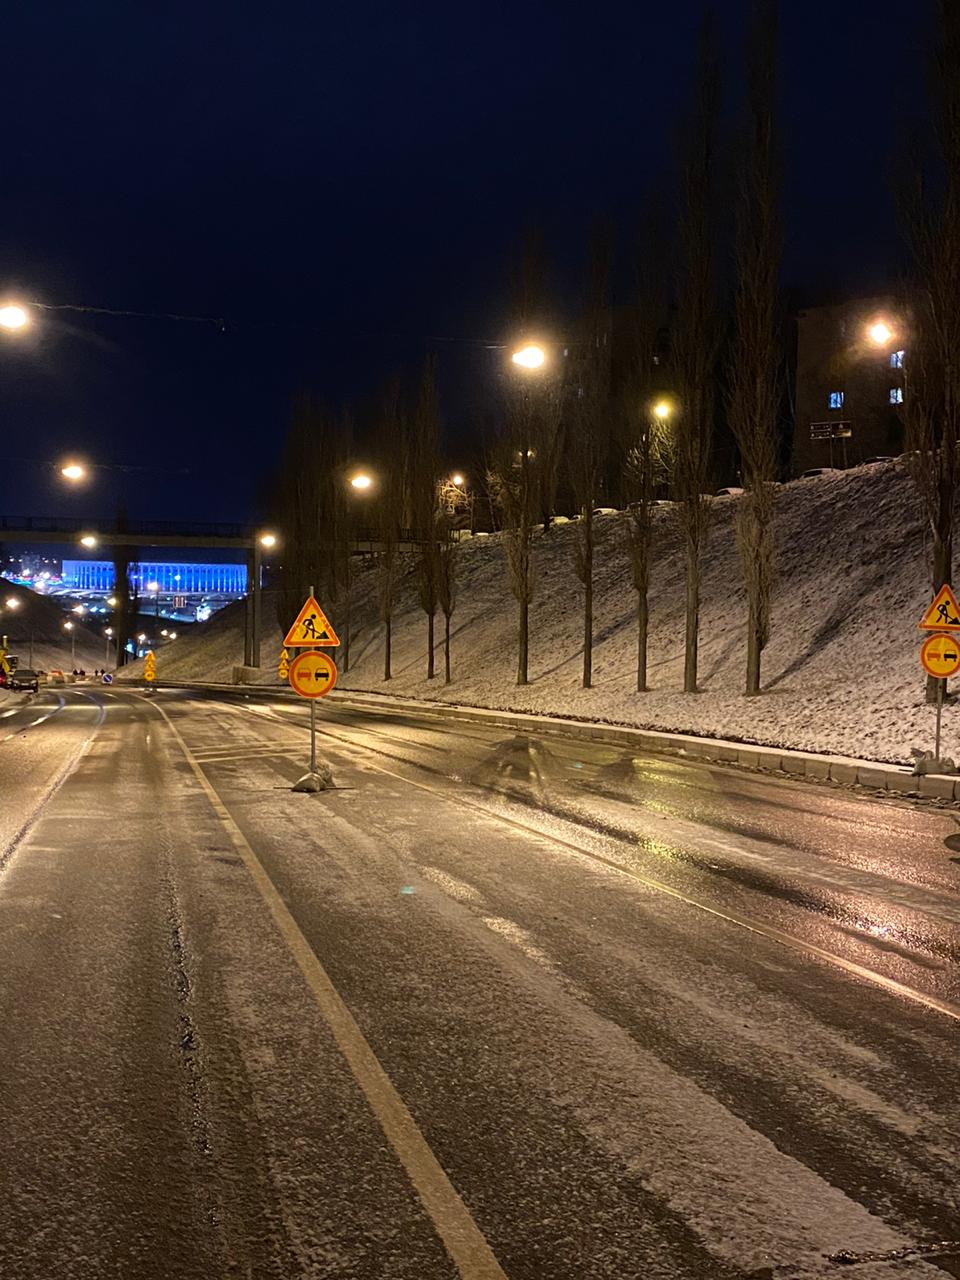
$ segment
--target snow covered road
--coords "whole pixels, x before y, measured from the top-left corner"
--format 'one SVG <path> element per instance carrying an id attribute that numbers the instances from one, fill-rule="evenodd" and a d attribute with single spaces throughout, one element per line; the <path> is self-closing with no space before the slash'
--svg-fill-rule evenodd
<path id="1" fill-rule="evenodd" d="M 960 1237 L 960 1110 L 952 1077 L 960 1038 L 960 866 L 952 858 L 953 814 L 717 768 L 646 758 L 594 743 L 522 737 L 491 727 L 323 706 L 321 747 L 338 787 L 315 798 L 290 792 L 308 752 L 303 710 L 278 701 L 204 699 L 164 690 L 152 702 L 130 692 L 89 699 L 68 737 L 64 712 L 30 730 L 71 772 L 10 831 L 32 819 L 0 875 L 3 1035 L 0 1050 L 0 1273 L 28 1277 L 267 1276 L 593 1278 L 866 1277 L 960 1275 L 960 1253 L 931 1247 Z M 4 780 L 32 748 L 27 734 L 0 744 Z M 841 1250 L 859 1257 L 855 1267 L 829 1260 Z"/>

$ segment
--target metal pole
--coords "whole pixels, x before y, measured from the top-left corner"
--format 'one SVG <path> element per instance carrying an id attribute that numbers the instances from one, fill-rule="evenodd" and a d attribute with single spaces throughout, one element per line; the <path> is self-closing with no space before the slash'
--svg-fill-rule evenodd
<path id="1" fill-rule="evenodd" d="M 310 765 L 310 773 L 315 774 L 317 769 L 316 752 L 316 700 L 311 698 L 310 703 L 311 750 Z M 311 583 L 310 590 L 310 595 L 312 599 L 315 595 L 315 586 Z"/>
<path id="2" fill-rule="evenodd" d="M 251 666 L 258 668 L 261 663 L 262 602 L 261 589 L 261 553 L 259 539 L 254 543 L 253 562 L 253 601 Z"/>
<path id="3" fill-rule="evenodd" d="M 252 552 L 248 551 L 246 561 L 246 588 L 244 612 L 244 666 L 249 667 L 253 665 L 253 625 L 251 592 L 253 572 Z"/>
<path id="4" fill-rule="evenodd" d="M 940 758 L 941 724 L 941 720 L 944 692 L 945 680 L 941 679 L 937 681 L 936 725 L 935 744 L 935 758 L 938 762 Z"/>
<path id="5" fill-rule="evenodd" d="M 31 630 L 29 645 L 29 656 L 28 665 L 30 669 L 33 669 L 34 632 Z"/>

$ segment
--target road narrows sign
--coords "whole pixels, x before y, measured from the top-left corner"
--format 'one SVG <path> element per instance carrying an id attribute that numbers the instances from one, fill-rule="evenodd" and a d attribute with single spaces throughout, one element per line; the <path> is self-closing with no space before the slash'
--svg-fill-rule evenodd
<path id="1" fill-rule="evenodd" d="M 144 679 L 149 682 L 156 681 L 156 661 L 153 651 L 147 651 L 144 660 Z"/>
<path id="2" fill-rule="evenodd" d="M 960 605 L 950 586 L 945 584 L 940 589 L 918 625 L 920 629 L 939 631 L 960 631 Z"/>
<path id="3" fill-rule="evenodd" d="M 299 696 L 310 698 L 317 698 L 325 696 L 335 687 L 337 678 L 337 669 L 334 663 L 326 654 L 312 651 L 297 655 L 290 664 L 288 679 L 290 685 Z"/>
<path id="4" fill-rule="evenodd" d="M 317 647 L 338 646 L 340 641 L 332 625 L 326 617 L 317 600 L 311 595 L 301 609 L 297 618 L 289 630 L 284 640 L 284 647 Z"/>
<path id="5" fill-rule="evenodd" d="M 936 634 L 930 636 L 922 643 L 919 660 L 928 674 L 940 679 L 944 679 L 956 674 L 960 667 L 960 640 L 950 635 Z"/>

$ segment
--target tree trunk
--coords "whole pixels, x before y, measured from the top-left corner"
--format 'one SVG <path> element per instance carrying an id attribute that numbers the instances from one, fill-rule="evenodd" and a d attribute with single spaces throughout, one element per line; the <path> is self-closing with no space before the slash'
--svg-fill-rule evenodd
<path id="1" fill-rule="evenodd" d="M 517 682 L 519 686 L 528 685 L 528 659 L 529 609 L 528 601 L 524 600 L 520 602 L 519 638 L 518 649 L 518 669 Z"/>
<path id="2" fill-rule="evenodd" d="M 449 614 L 445 614 L 444 654 L 445 658 L 445 684 L 449 685 L 451 682 L 451 666 L 450 643 L 450 618 Z"/>
<path id="3" fill-rule="evenodd" d="M 647 692 L 647 655 L 649 616 L 649 605 L 647 592 L 644 590 L 638 594 L 637 623 L 638 628 L 637 637 L 637 692 Z"/>
<path id="4" fill-rule="evenodd" d="M 388 681 L 392 678 L 391 667 L 392 618 L 389 615 L 385 620 L 385 638 L 384 661 L 384 671 L 383 680 Z"/>
<path id="5" fill-rule="evenodd" d="M 435 675 L 434 656 L 434 616 L 431 612 L 428 616 L 428 650 L 427 679 L 433 679 Z"/>
<path id="6" fill-rule="evenodd" d="M 699 576 L 699 560 L 697 549 L 692 546 L 688 548 L 686 570 L 686 611 L 684 681 L 683 692 L 688 693 L 697 693 L 700 585 Z"/>
<path id="7" fill-rule="evenodd" d="M 345 674 L 349 672 L 350 652 L 351 606 L 351 598 L 352 592 L 349 585 L 345 605 L 345 622 L 346 620 L 343 648 L 343 673 Z"/>
<path id="8" fill-rule="evenodd" d="M 758 623 L 755 603 L 751 602 L 749 610 L 748 623 L 746 683 L 745 691 L 748 696 L 760 694 L 760 679 L 762 647 L 760 629 Z"/>
<path id="9" fill-rule="evenodd" d="M 583 547 L 583 573 L 585 594 L 584 599 L 584 638 L 582 688 L 590 688 L 592 684 L 593 628 L 593 559 L 594 555 L 593 516 L 592 506 L 587 505 L 583 508 L 582 515 L 584 540 Z"/>

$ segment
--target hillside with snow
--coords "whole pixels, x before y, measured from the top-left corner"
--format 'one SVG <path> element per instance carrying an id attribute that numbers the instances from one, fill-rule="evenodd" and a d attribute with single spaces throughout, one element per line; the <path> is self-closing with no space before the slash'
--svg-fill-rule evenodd
<path id="1" fill-rule="evenodd" d="M 673 509 L 657 508 L 657 554 L 651 594 L 650 693 L 635 692 L 636 597 L 631 587 L 625 545 L 625 516 L 598 517 L 594 688 L 580 689 L 582 591 L 572 570 L 575 525 L 559 526 L 536 538 L 537 595 L 531 610 L 530 685 L 516 687 L 516 606 L 507 586 L 501 542 L 496 535 L 462 544 L 458 564 L 458 600 L 453 619 L 453 683 L 442 685 L 442 616 L 437 617 L 437 680 L 425 679 L 426 618 L 417 605 L 415 575 L 408 570 L 394 624 L 393 680 L 382 682 L 383 642 L 375 606 L 375 572 L 369 567 L 356 573 L 350 666 L 339 687 L 479 706 L 565 715 L 883 760 L 906 762 L 911 747 L 932 747 L 934 711 L 924 704 L 917 624 L 931 596 L 929 557 L 917 494 L 899 461 L 789 483 L 779 490 L 777 512 L 779 575 L 774 598 L 771 642 L 764 656 L 762 695 L 744 698 L 746 602 L 734 532 L 736 497 L 710 499 L 711 527 L 703 567 L 699 695 L 683 695 L 683 562 Z M 157 655 L 161 680 L 230 680 L 233 665 L 242 662 L 242 606 L 232 606 Z M 273 680 L 282 637 L 271 595 L 265 599 L 264 680 Z M 947 707 L 944 714 L 944 750 L 960 757 L 960 708 Z M 343 628 L 342 611 L 328 610 L 335 626 Z"/>
<path id="2" fill-rule="evenodd" d="M 64 602 L 44 596 L 23 585 L 0 578 L 0 633 L 8 635 L 10 652 L 18 656 L 22 666 L 47 671 L 54 669 L 71 670 L 75 664 L 89 671 L 105 665 L 113 666 L 113 660 L 106 662 L 106 646 L 102 635 L 65 607 Z M 63 626 L 69 620 L 75 635 L 72 646 L 70 633 Z"/>

